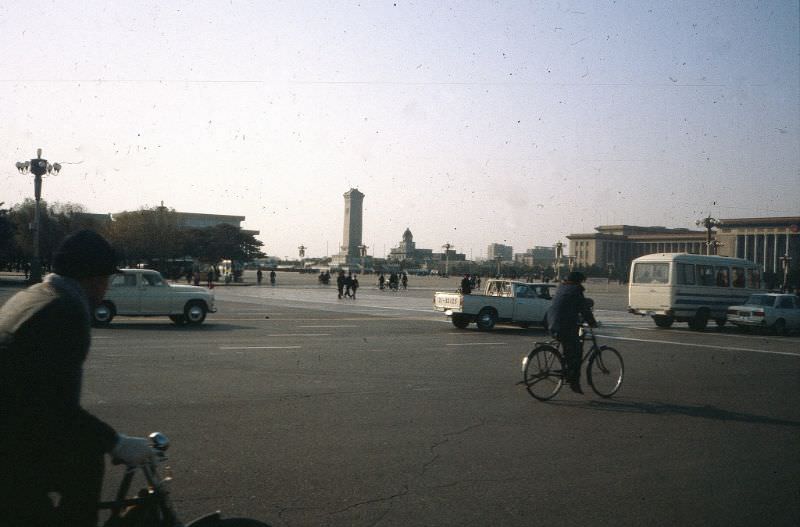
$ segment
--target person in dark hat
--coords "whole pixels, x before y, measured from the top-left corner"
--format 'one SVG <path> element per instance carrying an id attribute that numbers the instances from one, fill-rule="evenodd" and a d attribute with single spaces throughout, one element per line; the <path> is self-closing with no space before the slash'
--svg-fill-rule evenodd
<path id="1" fill-rule="evenodd" d="M 109 276 L 117 271 L 114 250 L 103 237 L 91 230 L 81 230 L 65 238 L 54 254 L 53 273 L 46 276 L 44 281 L 14 295 L 0 309 L 0 413 L 3 425 L 0 444 L 0 524 L 34 526 L 46 525 L 95 526 L 104 470 L 104 453 L 110 453 L 115 459 L 130 465 L 137 465 L 152 459 L 154 455 L 147 439 L 122 435 L 80 406 L 80 396 L 84 362 L 89 351 L 91 310 L 102 301 L 108 286 Z M 60 500 L 52 500 L 53 492 L 60 496 Z"/>
<path id="2" fill-rule="evenodd" d="M 580 383 L 580 366 L 581 360 L 579 326 L 581 322 L 581 318 L 595 328 L 597 324 L 591 310 L 591 304 L 584 296 L 584 288 L 582 284 L 586 279 L 583 273 L 575 271 L 569 273 L 567 277 L 558 288 L 547 313 L 547 322 L 549 331 L 562 345 L 566 370 L 566 379 L 572 390 L 578 393 L 583 393 Z"/>

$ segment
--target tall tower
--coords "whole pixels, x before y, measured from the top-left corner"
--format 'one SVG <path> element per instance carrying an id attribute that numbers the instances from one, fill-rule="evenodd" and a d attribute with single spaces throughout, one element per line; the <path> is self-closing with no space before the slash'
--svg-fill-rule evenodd
<path id="1" fill-rule="evenodd" d="M 358 190 L 352 188 L 344 194 L 345 205 L 344 222 L 342 253 L 347 257 L 348 262 L 356 260 L 360 257 L 360 253 L 359 248 L 362 244 L 362 219 L 363 199 L 365 195 Z"/>

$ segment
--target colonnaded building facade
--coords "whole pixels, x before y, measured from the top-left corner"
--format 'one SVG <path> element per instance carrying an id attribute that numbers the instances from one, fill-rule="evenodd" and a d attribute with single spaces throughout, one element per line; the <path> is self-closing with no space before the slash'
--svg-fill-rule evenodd
<path id="1" fill-rule="evenodd" d="M 597 226 L 594 233 L 568 235 L 569 253 L 578 267 L 596 267 L 604 269 L 628 270 L 632 260 L 646 254 L 666 252 L 683 252 L 697 254 L 706 254 L 708 250 L 708 232 L 690 229 L 620 225 Z M 790 269 L 797 270 L 800 265 L 800 216 L 786 217 L 723 219 L 718 220 L 716 229 L 711 231 L 711 254 L 744 258 L 758 264 L 764 272 L 782 274 L 784 262 L 788 256 Z"/>

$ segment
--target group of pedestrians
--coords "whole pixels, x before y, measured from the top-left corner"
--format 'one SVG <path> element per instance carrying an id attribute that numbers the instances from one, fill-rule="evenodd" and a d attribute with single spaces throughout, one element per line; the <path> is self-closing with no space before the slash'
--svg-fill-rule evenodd
<path id="1" fill-rule="evenodd" d="M 260 267 L 259 267 L 256 274 L 257 278 L 257 284 L 261 286 L 263 279 L 263 272 Z M 276 282 L 276 274 L 274 270 L 271 270 L 269 274 L 270 285 L 274 286 Z"/>
<path id="2" fill-rule="evenodd" d="M 389 290 L 397 291 L 401 285 L 404 290 L 408 288 L 408 275 L 405 273 L 397 274 L 399 273 L 391 272 L 388 279 L 388 281 L 383 273 L 379 274 L 378 284 L 380 290 L 384 290 L 388 287 Z"/>
<path id="3" fill-rule="evenodd" d="M 471 275 L 467 272 L 462 279 L 460 284 L 461 292 L 464 294 L 471 294 L 473 290 L 480 288 L 481 280 L 479 276 L 475 275 Z"/>
<path id="4" fill-rule="evenodd" d="M 359 286 L 357 275 L 353 275 L 351 271 L 345 276 L 344 272 L 342 269 L 337 276 L 337 283 L 338 297 L 339 299 L 346 298 L 356 299 L 356 293 Z"/>

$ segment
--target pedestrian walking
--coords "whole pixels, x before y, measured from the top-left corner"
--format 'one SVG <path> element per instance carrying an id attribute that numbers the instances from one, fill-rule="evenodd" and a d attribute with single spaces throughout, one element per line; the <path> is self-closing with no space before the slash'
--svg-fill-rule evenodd
<path id="1" fill-rule="evenodd" d="M 262 284 L 263 277 L 263 273 L 260 267 L 259 267 L 257 271 L 257 284 L 260 285 Z"/>
<path id="2" fill-rule="evenodd" d="M 270 282 L 271 286 L 274 286 L 276 282 L 276 274 L 274 270 L 271 270 L 270 273 Z"/>
<path id="3" fill-rule="evenodd" d="M 356 298 L 356 292 L 359 286 L 359 281 L 358 283 L 357 275 L 354 275 L 352 279 L 352 283 L 351 285 L 352 289 L 352 293 L 351 297 L 354 301 Z"/>
<path id="4" fill-rule="evenodd" d="M 336 279 L 338 293 L 338 297 L 339 299 L 343 298 L 344 285 L 345 281 L 344 271 L 340 270 L 337 276 L 337 281 Z"/>
<path id="5" fill-rule="evenodd" d="M 465 274 L 461 281 L 461 290 L 462 294 L 467 295 L 471 294 L 472 289 L 472 285 L 470 279 L 470 274 Z"/>
<path id="6" fill-rule="evenodd" d="M 352 273 L 350 272 L 349 271 L 347 276 L 344 280 L 344 287 L 345 289 L 344 296 L 350 298 L 352 297 L 351 291 L 353 282 Z"/>

